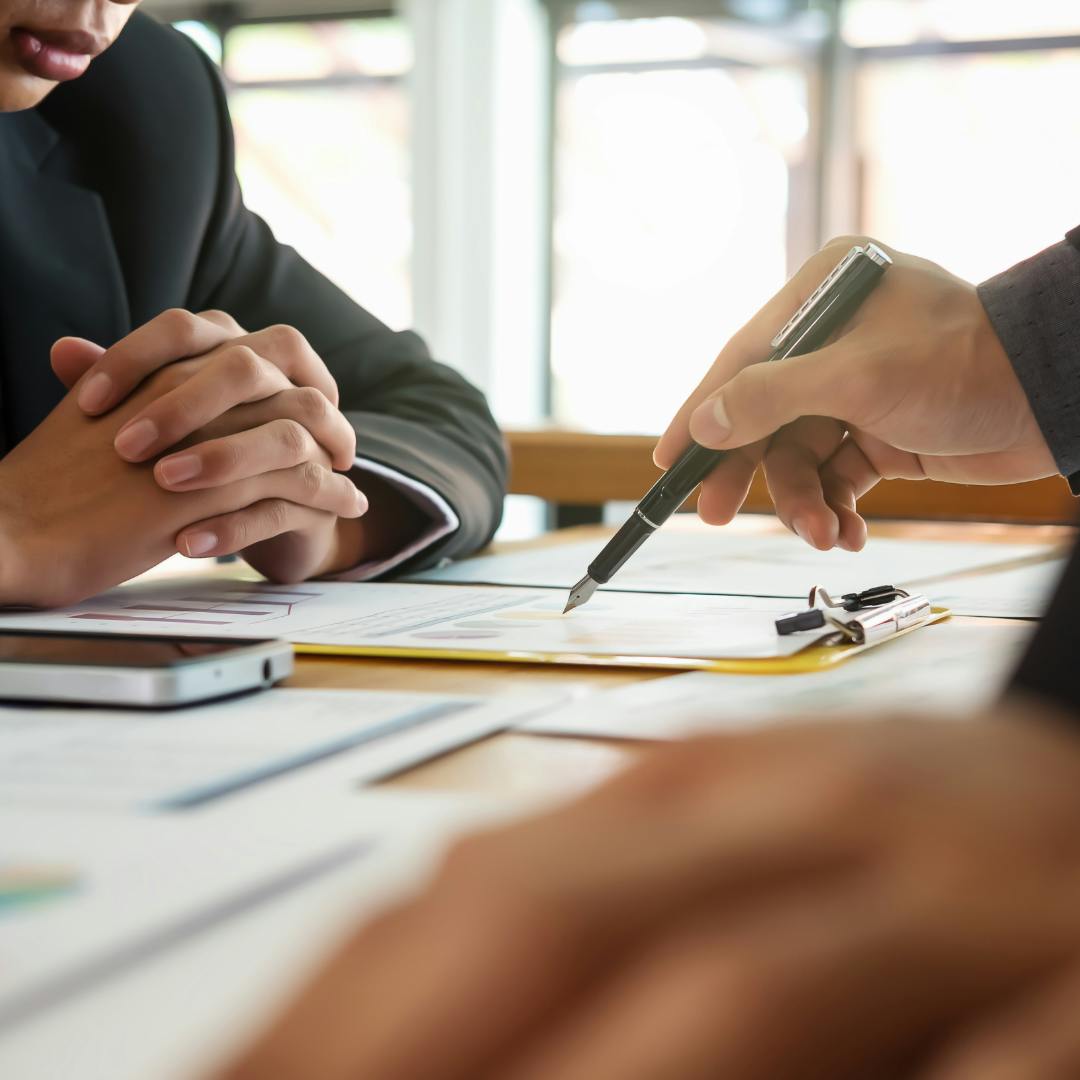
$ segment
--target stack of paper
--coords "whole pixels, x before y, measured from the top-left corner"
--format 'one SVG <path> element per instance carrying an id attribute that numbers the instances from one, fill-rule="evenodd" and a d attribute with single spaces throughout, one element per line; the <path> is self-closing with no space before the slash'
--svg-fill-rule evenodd
<path id="1" fill-rule="evenodd" d="M 25 1077 L 69 1075 L 107 1079 L 202 1075 L 192 1058 L 206 1048 L 208 1029 L 234 1037 L 236 1026 L 286 988 L 332 930 L 390 887 L 399 868 L 424 869 L 437 842 L 478 814 L 470 799 L 373 793 L 362 784 L 498 731 L 560 701 L 559 693 L 491 698 L 401 692 L 277 690 L 193 708 L 159 711 L 0 706 L 0 971 L 0 1075 Z M 182 995 L 172 1005 L 155 980 L 155 966 L 172 957 L 182 973 Z M 252 953 L 245 935 L 254 923 L 263 928 L 259 949 Z M 124 986 L 144 978 L 153 991 L 124 995 Z M 75 1038 L 80 1017 L 87 1018 L 87 1043 Z M 124 1002 L 119 1011 L 107 1007 L 110 993 Z"/>
<path id="2" fill-rule="evenodd" d="M 791 535 L 749 536 L 720 530 L 687 532 L 677 530 L 659 530 L 606 588 L 615 591 L 805 598 L 813 585 L 822 585 L 837 594 L 888 584 L 927 594 L 933 602 L 962 615 L 1030 617 L 1040 615 L 1065 562 L 1061 552 L 1045 545 L 1026 545 L 871 539 L 864 552 L 816 551 Z M 418 575 L 420 581 L 570 589 L 600 549 L 596 540 L 472 559 Z"/>
<path id="3" fill-rule="evenodd" d="M 466 588 L 424 584 L 387 584 L 309 583 L 295 589 L 246 581 L 126 586 L 61 612 L 0 615 L 0 627 L 73 632 L 133 633 L 158 635 L 285 638 L 308 651 L 482 659 L 584 662 L 597 657 L 613 663 L 731 658 L 772 658 L 790 655 L 806 647 L 806 638 L 777 637 L 774 619 L 792 608 L 791 601 L 769 598 L 607 593 L 566 617 L 562 614 L 565 600 L 550 590 L 489 587 Z"/>
<path id="4" fill-rule="evenodd" d="M 459 696 L 396 692 L 280 689 L 199 707 L 155 712 L 109 709 L 0 706 L 0 812 L 17 807 L 67 811 L 162 812 L 197 809 L 334 759 L 345 763 L 353 783 L 370 781 L 490 734 L 559 699 L 557 694 L 526 699 L 508 696 L 488 701 Z"/>
<path id="5" fill-rule="evenodd" d="M 583 698 L 523 724 L 524 729 L 535 733 L 633 739 L 675 739 L 698 733 L 728 731 L 809 718 L 857 717 L 871 721 L 904 712 L 964 717 L 997 699 L 1035 628 L 1026 623 L 996 624 L 943 622 L 877 647 L 852 662 L 826 671 L 773 677 L 701 673 L 662 678 Z"/>

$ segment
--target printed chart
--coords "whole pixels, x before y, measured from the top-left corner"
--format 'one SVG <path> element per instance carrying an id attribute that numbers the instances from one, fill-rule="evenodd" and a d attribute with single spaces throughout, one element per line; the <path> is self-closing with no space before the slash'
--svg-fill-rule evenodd
<path id="1" fill-rule="evenodd" d="M 208 632 L 216 628 L 244 625 L 261 626 L 294 616 L 302 604 L 318 598 L 322 593 L 313 591 L 279 589 L 257 583 L 232 585 L 226 590 L 201 590 L 197 587 L 180 592 L 166 602 L 154 599 L 140 600 L 114 593 L 69 615 L 70 620 L 77 623 L 90 621 L 120 624 L 116 630 L 130 630 L 137 632 L 150 624 L 208 627 Z"/>

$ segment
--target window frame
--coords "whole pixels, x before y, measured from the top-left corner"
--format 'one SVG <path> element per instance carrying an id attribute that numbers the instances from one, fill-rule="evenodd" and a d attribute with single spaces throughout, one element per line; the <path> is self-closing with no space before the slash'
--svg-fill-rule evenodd
<path id="1" fill-rule="evenodd" d="M 618 19 L 664 16 L 728 18 L 739 25 L 765 32 L 799 12 L 814 8 L 824 15 L 822 38 L 801 53 L 808 83 L 811 175 L 800 177 L 789 216 L 788 265 L 789 273 L 832 235 L 863 231 L 863 209 L 853 89 L 862 63 L 925 57 L 1030 53 L 1045 50 L 1080 49 L 1080 33 L 1028 38 L 914 42 L 905 44 L 857 46 L 846 44 L 841 35 L 842 11 L 850 0 L 781 0 L 767 18 L 748 18 L 732 0 L 615 0 L 610 6 Z M 550 67 L 546 97 L 547 122 L 541 149 L 548 178 L 547 207 L 543 210 L 546 262 L 540 271 L 541 305 L 546 313 L 542 330 L 539 415 L 551 418 L 553 402 L 551 331 L 554 264 L 555 182 L 557 163 L 557 97 L 564 78 L 596 72 L 645 72 L 671 70 L 713 70 L 754 64 L 722 57 L 587 65 L 565 65 L 556 50 L 560 31 L 578 21 L 579 0 L 534 0 L 547 15 L 546 51 Z M 384 0 L 322 0 L 314 11 L 296 12 L 294 0 L 254 0 L 246 5 L 160 0 L 153 9 L 159 17 L 173 21 L 187 19 L 204 23 L 216 34 L 221 45 L 223 68 L 228 54 L 228 36 L 233 30 L 247 26 L 401 17 L 408 22 L 415 16 L 410 3 L 391 3 Z M 315 88 L 396 85 L 411 81 L 407 75 L 343 74 L 320 79 L 273 79 L 244 82 L 231 81 L 222 71 L 229 89 Z"/>
<path id="2" fill-rule="evenodd" d="M 854 46 L 843 41 L 839 25 L 843 7 L 849 0 L 831 0 L 835 6 L 833 57 L 827 76 L 834 84 L 835 99 L 845 103 L 843 108 L 834 112 L 830 119 L 834 127 L 828 151 L 836 155 L 837 163 L 842 173 L 833 184 L 825 186 L 826 198 L 824 216 L 832 225 L 820 239 L 824 243 L 832 235 L 865 232 L 865 206 L 861 164 L 856 144 L 855 87 L 861 65 L 866 62 L 901 61 L 910 59 L 1017 54 L 1080 48 L 1080 33 L 1022 38 L 935 40 L 924 40 L 901 44 Z"/>
<path id="3" fill-rule="evenodd" d="M 322 78 L 290 78 L 237 81 L 230 78 L 227 73 L 228 37 L 235 30 L 253 26 L 372 20 L 400 17 L 392 7 L 348 9 L 285 14 L 252 14 L 250 10 L 236 5 L 210 4 L 186 5 L 154 10 L 171 23 L 184 21 L 197 22 L 209 27 L 217 37 L 220 45 L 220 73 L 227 89 L 261 90 L 283 88 L 297 89 L 386 86 L 403 84 L 408 78 L 408 73 L 397 75 L 369 75 L 361 73 L 338 74 Z"/>

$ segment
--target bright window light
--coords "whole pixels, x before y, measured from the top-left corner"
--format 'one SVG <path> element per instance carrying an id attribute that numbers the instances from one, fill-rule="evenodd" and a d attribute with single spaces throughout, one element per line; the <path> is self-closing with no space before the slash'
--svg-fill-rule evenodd
<path id="1" fill-rule="evenodd" d="M 226 32 L 225 50 L 214 28 L 198 21 L 174 24 L 219 63 L 224 50 L 231 113 L 236 137 L 237 165 L 246 204 L 269 223 L 278 239 L 290 245 L 368 310 L 395 329 L 412 325 L 412 256 L 411 125 L 404 75 L 412 66 L 411 38 L 402 19 L 346 19 L 239 26 Z"/>
<path id="2" fill-rule="evenodd" d="M 238 169 L 248 205 L 270 222 L 279 239 L 296 247 L 304 257 L 370 311 L 395 328 L 405 328 L 412 322 L 410 261 L 412 233 L 408 108 L 402 86 L 234 89 L 229 99 L 238 139 Z"/>
<path id="3" fill-rule="evenodd" d="M 925 0 L 846 0 L 842 8 L 842 31 L 845 42 L 856 47 L 899 45 L 922 41 L 985 41 L 1080 34 L 1080 4 L 1075 0 Z"/>
<path id="4" fill-rule="evenodd" d="M 359 75 L 375 77 L 405 75 L 412 66 L 411 43 L 404 25 L 398 19 L 357 19 L 299 23 L 283 23 L 241 26 L 229 33 L 225 73 L 235 82 L 314 80 L 338 76 Z"/>
<path id="5" fill-rule="evenodd" d="M 556 216 L 554 242 L 555 293 L 552 326 L 553 400 L 558 423 L 607 432 L 656 432 L 662 429 L 728 338 L 786 279 L 791 175 L 808 155 L 808 89 L 803 72 L 793 68 L 718 68 L 569 76 L 560 88 Z"/>
<path id="6" fill-rule="evenodd" d="M 970 54 L 876 61 L 862 64 L 857 85 L 857 149 L 862 179 L 862 229 L 900 248 L 935 260 L 968 280 L 979 282 L 1058 240 L 1077 222 L 1077 179 L 1080 175 L 1080 113 L 1046 104 L 1074 100 L 1080 80 L 1080 55 L 1075 50 L 1040 51 L 1029 53 Z"/>
<path id="7" fill-rule="evenodd" d="M 205 23 L 193 20 L 183 20 L 173 24 L 174 28 L 184 34 L 197 44 L 216 64 L 220 65 L 222 57 L 222 47 L 221 40 L 217 32 Z"/>
<path id="8" fill-rule="evenodd" d="M 812 144 L 810 74 L 814 27 L 790 22 L 777 31 L 732 20 L 668 18 L 584 22 L 565 28 L 557 42 L 563 68 L 557 95 L 556 169 L 551 356 L 553 414 L 559 424 L 602 432 L 655 433 L 662 429 L 733 332 L 784 282 L 790 268 L 792 235 L 807 237 L 807 221 L 794 221 L 794 208 L 805 207 Z"/>
<path id="9" fill-rule="evenodd" d="M 558 55 L 562 63 L 574 66 L 617 63 L 635 63 L 695 59 L 706 55 L 709 41 L 702 26 L 693 20 L 669 17 L 664 18 L 587 22 L 569 27 L 559 38 Z"/>

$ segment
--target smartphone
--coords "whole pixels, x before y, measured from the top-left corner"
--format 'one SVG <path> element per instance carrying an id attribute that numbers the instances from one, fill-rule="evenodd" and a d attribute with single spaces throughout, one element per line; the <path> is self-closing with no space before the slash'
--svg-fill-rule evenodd
<path id="1" fill-rule="evenodd" d="M 272 640 L 230 640 L 207 638 L 174 638 L 0 630 L 0 700 L 72 703 L 97 706 L 174 707 L 213 699 L 271 685 L 293 673 L 293 651 L 290 643 Z"/>

